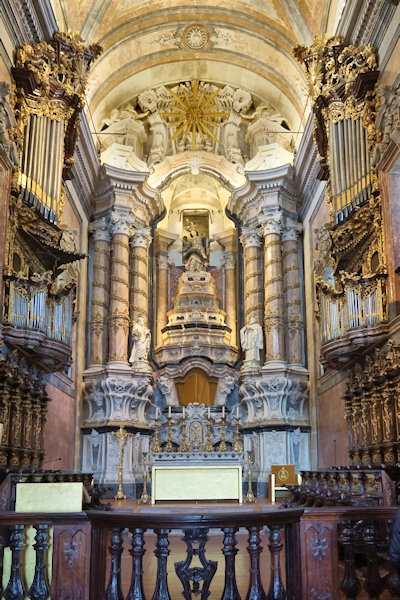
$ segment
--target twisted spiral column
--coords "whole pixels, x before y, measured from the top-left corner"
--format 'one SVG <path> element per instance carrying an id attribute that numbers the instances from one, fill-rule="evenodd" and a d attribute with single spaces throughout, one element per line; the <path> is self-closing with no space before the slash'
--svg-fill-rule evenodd
<path id="1" fill-rule="evenodd" d="M 284 308 L 283 280 L 282 263 L 282 243 L 281 239 L 282 227 L 282 214 L 280 208 L 265 212 L 259 218 L 264 237 L 264 325 L 266 348 L 266 364 L 279 362 L 281 363 L 285 362 Z"/>
<path id="2" fill-rule="evenodd" d="M 148 250 L 151 243 L 151 231 L 148 226 L 147 228 L 136 229 L 130 242 L 131 250 L 131 269 L 130 273 L 131 289 L 131 300 L 130 304 L 131 322 L 136 321 L 139 315 L 143 315 L 146 326 L 148 322 L 148 307 L 149 303 L 148 290 Z"/>
<path id="3" fill-rule="evenodd" d="M 284 305 L 286 325 L 285 330 L 285 344 L 287 360 L 289 364 L 302 365 L 302 349 L 303 321 L 301 311 L 301 300 L 300 291 L 301 287 L 299 273 L 298 246 L 298 238 L 302 228 L 300 223 L 291 219 L 286 219 L 282 234 L 282 251 L 283 285 Z"/>
<path id="4" fill-rule="evenodd" d="M 240 240 L 244 249 L 244 295 L 245 321 L 249 320 L 251 316 L 256 316 L 257 322 L 261 323 L 262 319 L 263 301 L 262 275 L 261 260 L 262 256 L 260 251 L 261 243 L 257 228 L 253 227 L 244 227 L 240 236 Z"/>
<path id="5" fill-rule="evenodd" d="M 132 231 L 133 214 L 123 214 L 122 211 L 114 211 L 111 218 L 113 236 L 112 241 L 111 278 L 110 310 L 109 327 L 109 362 L 120 362 L 127 363 L 128 357 L 129 317 L 129 241 Z"/>
<path id="6" fill-rule="evenodd" d="M 101 365 L 107 363 L 108 335 L 108 317 L 110 293 L 109 290 L 110 272 L 111 236 L 109 221 L 104 218 L 97 220 L 90 225 L 90 230 L 94 239 L 93 255 L 94 253 L 91 309 L 90 336 L 90 365 Z"/>

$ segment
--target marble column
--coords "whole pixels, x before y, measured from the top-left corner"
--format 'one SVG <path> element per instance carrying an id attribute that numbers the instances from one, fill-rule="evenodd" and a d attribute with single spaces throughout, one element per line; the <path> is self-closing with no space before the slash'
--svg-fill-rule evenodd
<path id="1" fill-rule="evenodd" d="M 93 262 L 91 311 L 90 332 L 90 366 L 97 365 L 103 365 L 107 362 L 108 338 L 109 285 L 110 277 L 111 232 L 109 220 L 104 217 L 95 221 L 91 224 L 89 229 L 94 239 L 93 253 L 94 257 Z"/>
<path id="2" fill-rule="evenodd" d="M 169 276 L 169 270 L 168 247 L 179 237 L 175 234 L 172 234 L 164 230 L 156 230 L 156 247 L 157 269 L 157 279 L 155 288 L 156 292 L 155 323 L 155 340 L 154 347 L 163 346 L 162 334 L 162 330 L 167 324 L 167 313 L 169 306 L 170 291 Z"/>
<path id="3" fill-rule="evenodd" d="M 129 316 L 129 239 L 132 233 L 132 224 L 134 219 L 133 215 L 122 210 L 114 210 L 111 215 L 112 233 L 113 233 L 112 242 L 111 283 L 109 331 L 109 362 L 127 364 L 128 358 Z"/>
<path id="4" fill-rule="evenodd" d="M 256 227 L 244 227 L 241 235 L 240 240 L 244 249 L 244 297 L 245 321 L 249 321 L 250 317 L 255 316 L 258 323 L 262 323 L 263 301 L 262 274 L 261 266 L 262 258 L 260 250 L 262 243 Z"/>
<path id="5" fill-rule="evenodd" d="M 265 367 L 272 366 L 277 363 L 282 364 L 286 362 L 285 352 L 284 317 L 284 305 L 282 259 L 282 244 L 281 240 L 282 226 L 282 213 L 280 208 L 263 212 L 259 219 L 264 234 L 264 327 L 266 347 L 266 354 Z"/>
<path id="6" fill-rule="evenodd" d="M 151 229 L 148 227 L 135 230 L 130 242 L 131 248 L 131 269 L 130 276 L 131 286 L 130 295 L 131 299 L 130 306 L 130 310 L 131 322 L 136 322 L 139 315 L 143 315 L 146 326 L 148 325 L 148 313 L 149 307 L 148 286 L 148 251 L 151 241 Z"/>
<path id="7" fill-rule="evenodd" d="M 213 237 L 220 244 L 224 251 L 224 259 L 223 263 L 224 273 L 224 309 L 226 314 L 225 319 L 227 326 L 231 329 L 230 340 L 231 346 L 237 347 L 238 343 L 237 336 L 237 288 L 236 271 L 237 267 L 236 252 L 236 230 L 231 230 Z"/>
<path id="8" fill-rule="evenodd" d="M 298 249 L 298 239 L 302 229 L 301 224 L 293 219 L 286 219 L 282 233 L 282 257 L 283 279 L 283 287 L 285 319 L 285 345 L 287 360 L 290 365 L 302 365 L 302 348 L 303 322 L 301 310 L 301 298 L 300 294 L 301 286 L 299 272 Z"/>

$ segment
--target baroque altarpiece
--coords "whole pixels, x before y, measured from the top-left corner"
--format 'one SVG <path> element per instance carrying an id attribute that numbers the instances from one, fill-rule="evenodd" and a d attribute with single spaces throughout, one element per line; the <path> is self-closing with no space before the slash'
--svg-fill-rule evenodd
<path id="1" fill-rule="evenodd" d="M 283 117 L 245 90 L 197 80 L 147 90 L 110 113 L 97 137 L 102 170 L 92 197 L 93 217 L 90 227 L 88 257 L 81 252 L 76 233 L 61 220 L 66 180 L 70 177 L 87 71 L 101 49 L 84 47 L 79 37 L 56 34 L 53 41 L 20 48 L 13 73 L 15 88 L 2 91 L 3 139 L 14 174 L 9 204 L 7 257 L 4 267 L 3 333 L 6 346 L 46 373 L 67 369 L 74 330 L 74 305 L 80 260 L 86 258 L 89 264 L 88 295 L 87 366 L 83 375 L 82 466 L 104 484 L 114 484 L 120 456 L 117 432 L 122 426 L 128 435 L 123 460 L 125 481 L 133 487 L 142 480 L 144 456 L 153 453 L 155 428 L 161 451 L 179 452 L 183 437 L 189 452 L 204 452 L 210 443 L 215 453 L 223 440 L 229 452 L 235 444 L 238 423 L 244 450 L 252 455 L 254 478 L 262 492 L 272 463 L 295 463 L 297 470 L 310 468 L 310 426 L 308 408 L 308 374 L 305 361 L 302 228 L 297 216 L 301 196 L 294 184 L 292 135 Z M 320 179 L 326 180 L 330 220 L 320 233 L 315 272 L 321 336 L 321 353 L 323 366 L 353 364 L 356 354 L 387 339 L 386 269 L 381 226 L 382 212 L 374 153 L 381 140 L 374 124 L 378 106 L 376 58 L 371 48 L 346 47 L 340 38 L 331 38 L 294 52 L 306 67 L 315 118 L 315 139 L 320 157 Z M 394 427 L 377 440 L 373 426 L 354 432 L 360 410 L 365 422 L 384 421 L 395 409 L 392 383 L 382 401 L 351 402 L 352 382 L 346 404 L 352 435 L 351 458 L 354 462 L 397 461 Z M 41 463 L 39 425 L 32 426 L 36 445 L 19 429 L 27 450 L 16 469 Z M 253 323 L 262 328 L 262 345 L 246 349 L 241 333 Z M 3 463 L 9 463 L 17 433 L 7 426 L 2 439 Z M 140 327 L 150 343 L 142 355 L 132 353 Z M 357 382 L 361 372 L 375 372 L 367 361 L 360 367 L 352 367 Z M 194 197 L 199 177 L 208 192 L 204 199 Z M 15 409 L 21 417 L 29 408 L 13 394 Z M 32 397 L 37 397 L 37 373 L 32 381 Z M 205 424 L 212 418 L 211 438 Z M 47 397 L 40 412 L 43 423 Z M 12 360 L 12 353 L 4 352 L 5 360 Z"/>

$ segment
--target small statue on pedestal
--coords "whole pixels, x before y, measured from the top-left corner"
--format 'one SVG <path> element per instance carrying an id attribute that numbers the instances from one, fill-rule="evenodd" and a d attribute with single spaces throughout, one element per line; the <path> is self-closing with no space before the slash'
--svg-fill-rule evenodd
<path id="1" fill-rule="evenodd" d="M 257 321 L 256 317 L 252 316 L 249 321 L 250 322 L 240 330 L 240 339 L 242 348 L 245 352 L 245 361 L 251 362 L 260 363 L 260 352 L 263 348 L 263 333 L 262 328 Z"/>
<path id="2" fill-rule="evenodd" d="M 150 349 L 151 335 L 150 330 L 146 326 L 144 322 L 144 318 L 141 314 L 133 325 L 132 330 L 132 339 L 133 341 L 131 353 L 129 360 L 130 364 L 140 361 L 147 361 Z"/>

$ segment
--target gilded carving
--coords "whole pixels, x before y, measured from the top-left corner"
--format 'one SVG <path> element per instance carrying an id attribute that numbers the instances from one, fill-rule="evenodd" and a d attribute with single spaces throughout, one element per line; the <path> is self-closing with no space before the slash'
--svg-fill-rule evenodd
<path id="1" fill-rule="evenodd" d="M 147 269 L 147 257 L 137 253 L 133 252 L 131 254 L 131 258 L 136 261 L 143 263 L 146 267 Z"/>
<path id="2" fill-rule="evenodd" d="M 120 296 L 116 294 L 111 294 L 110 297 L 111 300 L 114 300 L 122 303 L 127 305 L 129 304 L 128 300 L 124 297 Z"/>
<path id="3" fill-rule="evenodd" d="M 147 279 L 148 281 L 147 275 L 146 273 L 135 270 L 131 270 L 130 272 L 132 276 L 139 277 L 137 278 L 142 278 L 146 283 L 147 285 Z"/>
<path id="4" fill-rule="evenodd" d="M 123 285 L 127 287 L 129 286 L 129 281 L 125 278 L 120 277 L 116 275 L 112 275 L 111 278 L 111 280 L 122 284 Z"/>
<path id="5" fill-rule="evenodd" d="M 129 270 L 129 264 L 127 261 L 117 257 L 113 256 L 112 261 L 113 264 L 119 264 L 123 266 L 128 270 Z"/>

